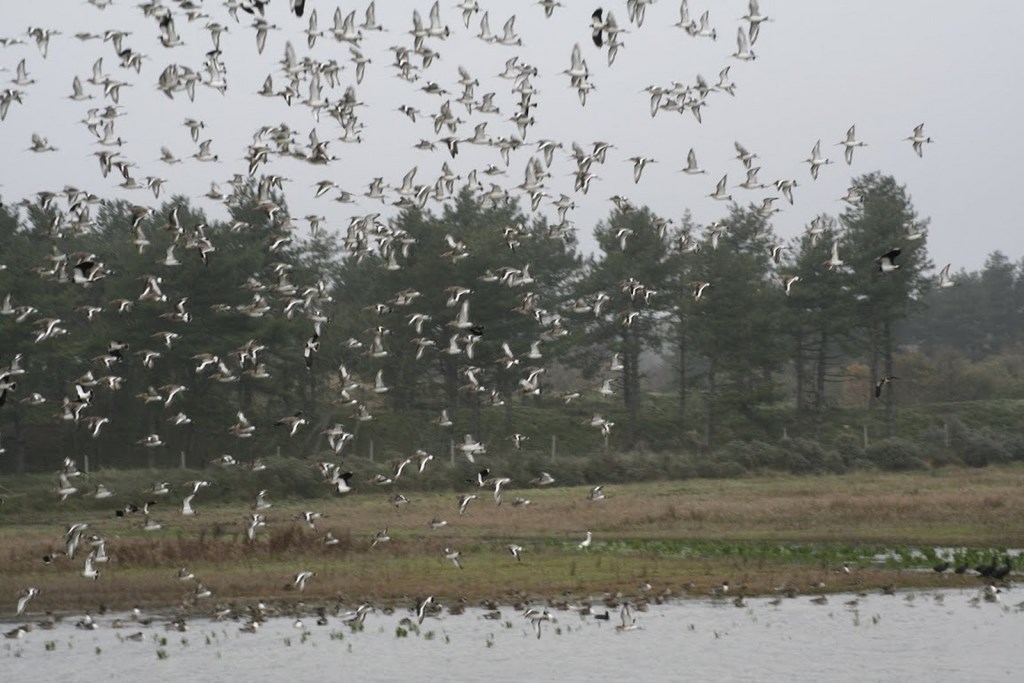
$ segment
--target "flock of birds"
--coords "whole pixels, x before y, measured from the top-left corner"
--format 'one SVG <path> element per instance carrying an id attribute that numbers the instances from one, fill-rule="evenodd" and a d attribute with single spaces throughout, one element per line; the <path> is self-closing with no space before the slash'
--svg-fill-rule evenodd
<path id="1" fill-rule="evenodd" d="M 565 238 L 575 230 L 569 214 L 600 179 L 595 173 L 615 154 L 612 141 L 531 140 L 540 111 L 539 71 L 520 50 L 531 38 L 518 34 L 513 14 L 493 33 L 490 14 L 475 0 L 461 0 L 453 12 L 436 1 L 423 14 L 415 8 L 408 25 L 384 27 L 378 22 L 375 1 L 358 11 L 335 8 L 331 24 L 320 24 L 321 3 L 290 0 L 287 14 L 268 0 L 227 0 L 222 3 L 148 0 L 134 7 L 120 7 L 107 0 L 88 0 L 97 12 L 138 12 L 162 51 L 151 56 L 139 51 L 137 31 L 118 28 L 72 36 L 99 46 L 90 73 L 72 75 L 69 99 L 84 106 L 83 133 L 97 149 L 99 179 L 112 194 L 131 198 L 148 190 L 155 201 L 175 187 L 117 131 L 135 91 L 154 87 L 176 107 L 246 87 L 236 82 L 222 46 L 223 34 L 250 31 L 256 56 L 279 49 L 283 57 L 256 92 L 289 112 L 302 109 L 314 125 L 305 136 L 289 123 L 259 126 L 232 173 L 212 175 L 206 200 L 235 208 L 248 181 L 256 186 L 258 206 L 275 233 L 265 246 L 271 266 L 236 285 L 253 291 L 250 303 L 204 312 L 190 309 L 186 282 L 171 292 L 172 272 L 188 257 L 208 264 L 219 248 L 202 223 L 188 224 L 171 207 L 162 234 L 146 236 L 144 222 L 157 212 L 148 201 L 132 201 L 132 229 L 124 238 L 142 255 L 157 252 L 135 298 L 93 302 L 73 312 L 39 310 L 10 291 L 0 305 L 0 324 L 34 326 L 34 344 L 48 343 L 101 316 L 119 315 L 144 306 L 158 310 L 168 329 L 152 329 L 153 348 L 135 349 L 113 339 L 60 399 L 59 417 L 97 438 L 113 417 L 96 414 L 95 393 L 125 388 L 117 368 L 128 362 L 152 371 L 204 315 L 275 316 L 306 321 L 312 329 L 300 351 L 307 369 L 315 363 L 331 323 L 323 311 L 339 293 L 327 282 L 292 283 L 290 266 L 273 259 L 291 243 L 300 241 L 295 222 L 274 198 L 288 180 L 273 169 L 288 160 L 324 169 L 325 178 L 292 205 L 332 199 L 357 211 L 343 231 L 345 248 L 352 259 L 376 254 L 387 269 L 400 269 L 412 249 L 430 250 L 382 218 L 382 211 L 443 204 L 455 196 L 458 181 L 489 207 L 520 200 L 534 211 L 551 206 L 558 220 L 550 226 L 552 239 Z M 359 97 L 363 78 L 384 53 L 397 86 L 436 99 L 432 109 L 403 104 L 398 111 L 426 135 L 415 148 L 444 157 L 439 176 L 420 184 L 417 164 L 394 185 L 379 176 L 367 180 L 363 193 L 344 190 L 339 177 L 355 177 L 333 152 L 339 144 L 361 144 L 376 121 L 372 103 Z M 43 190 L 22 204 L 40 209 L 51 221 L 52 252 L 44 264 L 0 263 L 1 268 L 84 290 L 115 273 L 98 253 L 64 253 L 61 241 L 90 231 L 103 196 L 71 185 Z M 416 310 L 416 299 L 437 294 L 406 290 L 380 305 L 380 315 L 407 310 L 405 323 L 419 334 L 417 359 L 430 352 L 462 357 L 467 391 L 489 392 L 494 405 L 506 400 L 487 386 L 472 349 L 484 332 L 472 315 L 472 288 L 456 283 L 445 292 L 447 307 L 455 311 L 447 344 L 422 333 L 429 317 Z M 567 68 L 559 75 L 585 108 L 602 76 L 588 64 L 591 42 L 613 68 L 629 31 L 641 36 L 654 0 L 627 0 L 625 25 L 616 21 L 616 9 L 597 9 L 580 29 L 581 41 L 564 46 Z M 495 363 L 526 368 L 517 390 L 524 396 L 540 394 L 541 343 L 567 335 L 562 315 L 536 308 L 530 263 L 517 263 L 479 280 L 525 291 L 523 309 L 539 323 L 538 340 L 525 351 L 505 345 Z M 0 37 L 0 59 L 13 65 L 13 77 L 0 93 L 0 118 L 31 116 L 31 102 L 43 85 L 33 78 L 34 62 L 48 57 L 52 42 L 70 38 L 57 30 L 36 25 L 21 35 Z M 726 64 L 714 85 L 702 77 L 645 87 L 651 117 L 689 113 L 699 123 L 716 98 L 738 92 Z M 477 23 L 482 44 L 514 50 L 498 79 L 480 80 L 469 67 L 457 66 L 457 80 L 444 80 L 441 51 L 447 39 Z M 236 350 L 214 349 L 192 356 L 196 376 L 230 384 L 242 377 L 270 378 L 264 344 L 255 338 Z M 236 156 L 205 135 L 207 121 L 190 116 L 183 123 L 195 151 L 183 156 L 162 145 L 159 161 L 169 169 L 187 165 L 190 176 L 218 169 Z M 67 528 L 62 549 L 47 556 L 48 562 L 86 550 L 81 576 L 96 581 L 107 559 L 107 538 L 80 522 Z M 746 180 L 736 187 L 748 192 L 773 188 L 778 193 L 764 198 L 757 213 L 770 218 L 780 197 L 792 205 L 797 179 L 760 183 L 757 155 L 738 142 L 734 146 Z M 28 348 L 15 351 L 0 369 L 0 398 L 40 407 L 55 400 L 35 391 L 26 393 Z M 372 419 L 370 400 L 390 390 L 381 370 L 368 382 L 340 366 L 340 389 L 358 422 Z M 770 18 L 751 0 L 736 32 L 735 64 L 755 61 L 754 47 Z M 139 387 L 138 400 L 163 406 L 172 430 L 194 419 L 176 407 L 187 384 Z M 711 9 L 691 17 L 688 0 L 681 1 L 676 24 L 681 40 L 717 40 Z M 158 481 L 148 493 L 155 501 L 125 504 L 118 517 L 142 516 L 144 531 L 160 530 L 151 509 L 173 486 Z M 420 449 L 370 481 L 375 486 L 391 486 L 409 469 L 422 473 L 434 456 Z M 384 322 L 361 340 L 348 340 L 345 347 L 378 359 L 388 355 Z M 482 467 L 471 482 L 499 504 L 511 480 Z M 340 495 L 352 491 L 352 474 L 335 461 L 318 464 L 323 479 Z M 60 501 L 82 492 L 75 458 L 65 459 L 55 492 Z M 245 526 L 246 539 L 253 543 L 266 523 L 269 491 L 259 491 Z M 455 172 L 465 146 L 494 149 L 494 164 Z M 339 457 L 354 435 L 340 422 L 323 431 L 327 450 Z M 185 483 L 180 515 L 193 516 L 208 480 Z M 454 263 L 472 257 L 465 244 L 448 234 L 438 256 Z M 831 163 L 818 139 L 806 160 L 812 182 Z M 567 306 L 599 316 L 612 298 L 599 292 Z M 517 243 L 530 237 L 519 225 L 494 231 L 515 259 Z M 226 431 L 239 439 L 252 439 L 258 430 L 241 410 Z M 467 433 L 458 449 L 475 468 L 487 447 Z M 838 145 L 848 166 L 863 143 L 852 125 Z M 877 260 L 880 273 L 896 272 L 901 249 L 885 246 Z M 642 182 L 645 169 L 663 160 L 637 155 L 621 161 L 632 164 L 634 184 Z M 294 436 L 310 422 L 300 411 L 274 423 Z M 187 598 L 191 603 L 211 594 L 208 588 L 184 568 L 177 578 L 195 583 Z M 199 67 L 178 58 L 180 47 L 206 42 Z M 41 155 L 59 151 L 43 133 L 34 133 L 27 149 Z M 651 298 L 655 290 L 634 280 L 622 283 L 622 296 Z M 919 157 L 931 141 L 920 124 L 906 139 Z M 311 241 L 319 238 L 327 219 L 315 212 L 305 216 Z M 163 448 L 167 440 L 157 432 L 138 435 L 143 449 Z M 734 200 L 726 174 L 708 197 L 721 201 Z M 568 150 L 572 189 L 552 170 Z M 546 609 L 524 612 L 537 632 L 552 617 Z M 244 465 L 226 454 L 214 466 L 264 469 L 258 459 Z M 831 271 L 843 268 L 837 238 L 824 265 Z M 596 415 L 585 424 L 607 436 L 615 423 Z M 682 174 L 706 175 L 691 148 Z M 525 153 L 521 184 L 509 179 L 506 170 Z M 302 570 L 289 585 L 301 593 L 316 574 Z M 727 234 L 724 225 L 707 226 L 711 249 Z M 632 630 L 637 624 L 627 603 L 622 609 L 620 630 Z M 456 513 L 462 516 L 479 492 L 460 494 Z M 374 36 L 387 34 L 394 46 L 372 53 Z M 40 591 L 29 587 L 18 599 L 18 615 Z M 447 546 L 442 557 L 461 569 L 462 553 Z M 563 2 L 537 1 L 547 17 L 563 8 Z M 714 283 L 694 283 L 693 299 L 703 300 Z M 616 393 L 613 376 L 595 390 L 604 397 Z M 117 495 L 101 484 L 88 494 L 102 500 Z M 478 92 L 494 82 L 507 83 L 508 93 Z M 906 225 L 908 241 L 923 238 L 922 226 Z M 391 540 L 386 527 L 371 539 L 370 548 Z M 309 510 L 298 520 L 315 529 L 319 514 Z M 530 484 L 546 487 L 556 479 L 543 471 Z M 432 597 L 416 606 L 419 621 L 432 609 Z M 855 206 L 864 199 L 853 189 L 842 200 Z M 789 275 L 782 280 L 787 296 L 800 278 Z M 506 550 L 518 562 L 524 548 L 511 542 Z M 697 242 L 680 238 L 675 248 L 694 251 Z M 348 64 L 320 55 L 335 54 L 346 47 Z M 630 230 L 618 233 L 620 248 L 628 250 Z M 936 284 L 953 286 L 947 265 Z M 621 210 L 633 204 L 618 194 L 611 199 Z M 612 373 L 623 369 L 617 353 L 607 366 Z M 250 225 L 235 221 L 230 230 L 244 235 Z M 388 499 L 397 507 L 409 501 L 397 493 Z M 590 501 L 604 499 L 599 485 L 590 492 Z M 814 235 L 825 233 L 818 220 L 807 229 Z M 511 506 L 529 506 L 530 500 L 517 495 Z M 321 539 L 328 546 L 339 542 L 329 531 Z M 435 424 L 452 427 L 446 410 Z M 773 244 L 771 257 L 778 263 L 782 246 Z M 590 531 L 578 546 L 584 550 L 593 542 Z M 429 526 L 441 530 L 448 522 L 438 517 Z M 673 221 L 659 218 L 659 229 L 668 230 Z M 513 434 L 517 449 L 529 437 Z M 507 122 L 509 128 L 494 136 L 490 131 Z M 567 403 L 581 393 L 565 392 Z"/>

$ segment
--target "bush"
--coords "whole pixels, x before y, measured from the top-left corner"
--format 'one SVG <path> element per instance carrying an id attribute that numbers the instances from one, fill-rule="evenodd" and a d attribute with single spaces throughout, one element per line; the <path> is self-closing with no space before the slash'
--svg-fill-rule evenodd
<path id="1" fill-rule="evenodd" d="M 679 453 L 665 454 L 661 455 L 660 461 L 664 479 L 689 479 L 697 476 L 692 454 L 680 452 Z"/>
<path id="2" fill-rule="evenodd" d="M 720 461 L 731 461 L 737 463 L 746 470 L 751 470 L 767 468 L 776 469 L 783 467 L 781 463 L 784 459 L 783 451 L 778 446 L 759 441 L 745 441 L 735 440 L 730 442 L 716 452 L 716 458 Z"/>
<path id="3" fill-rule="evenodd" d="M 953 451 L 962 460 L 965 465 L 973 467 L 983 467 L 990 464 L 1007 462 L 1013 459 L 1014 453 L 1018 452 L 1019 444 L 1014 442 L 1020 440 L 1008 435 L 998 433 L 987 427 L 980 429 L 972 428 L 957 418 L 949 419 L 950 443 Z"/>
<path id="4" fill-rule="evenodd" d="M 965 439 L 957 444 L 957 451 L 965 465 L 972 467 L 983 467 L 990 464 L 1007 462 L 1011 459 L 1010 454 L 998 438 L 993 435 L 984 433 L 978 433 L 969 439 Z"/>
<path id="5" fill-rule="evenodd" d="M 699 477 L 711 479 L 721 479 L 738 478 L 747 474 L 747 470 L 739 463 L 732 460 L 716 461 L 708 461 L 698 464 L 696 469 Z"/>
<path id="6" fill-rule="evenodd" d="M 869 471 L 877 469 L 875 463 L 862 457 L 854 458 L 848 461 L 847 465 L 848 471 Z"/>
<path id="7" fill-rule="evenodd" d="M 952 466 L 962 466 L 965 464 L 955 451 L 952 449 L 942 447 L 937 449 L 931 454 L 930 461 L 932 467 L 936 468 Z"/>
<path id="8" fill-rule="evenodd" d="M 859 431 L 846 427 L 834 436 L 828 444 L 831 449 L 835 451 L 848 466 L 854 461 L 864 459 L 864 450 L 861 433 Z"/>
<path id="9" fill-rule="evenodd" d="M 902 438 L 894 437 L 875 442 L 869 445 L 864 454 L 867 459 L 883 470 L 898 471 L 919 470 L 929 468 L 922 456 L 921 449 L 916 443 Z"/>
<path id="10" fill-rule="evenodd" d="M 788 441 L 788 448 L 787 469 L 794 474 L 813 473 L 844 473 L 847 469 L 846 463 L 842 456 L 837 452 L 816 441 L 809 439 L 799 438 Z"/>

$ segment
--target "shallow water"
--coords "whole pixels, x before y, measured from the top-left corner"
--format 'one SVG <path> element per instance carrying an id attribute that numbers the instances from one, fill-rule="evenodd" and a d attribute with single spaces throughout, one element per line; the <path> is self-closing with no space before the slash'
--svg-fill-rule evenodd
<path id="1" fill-rule="evenodd" d="M 4 680 L 68 679 L 194 681 L 350 680 L 353 675 L 367 681 L 408 681 L 411 675 L 450 681 L 500 681 L 535 680 L 590 681 L 628 678 L 646 681 L 710 680 L 749 681 L 901 681 L 1020 680 L 1023 665 L 1024 593 L 1004 592 L 1001 602 L 972 604 L 976 589 L 861 596 L 856 607 L 844 605 L 853 595 L 830 595 L 826 605 L 813 604 L 808 595 L 784 600 L 776 607 L 765 598 L 748 599 L 746 607 L 736 608 L 731 601 L 685 600 L 635 613 L 641 630 L 618 633 L 616 609 L 607 623 L 569 611 L 555 611 L 556 624 L 543 624 L 542 638 L 537 639 L 527 619 L 507 606 L 500 620 L 484 620 L 482 610 L 468 609 L 464 615 L 429 618 L 405 637 L 395 635 L 401 619 L 411 613 L 369 614 L 363 631 L 355 632 L 334 617 L 327 626 L 316 626 L 314 617 L 304 618 L 305 628 L 295 629 L 292 618 L 271 618 L 254 634 L 240 632 L 242 622 L 193 619 L 187 632 L 169 631 L 159 619 L 148 627 L 110 628 L 117 615 L 101 617 L 97 631 L 76 630 L 71 616 L 53 630 L 34 629 L 19 640 L 4 640 L 0 646 L 0 671 Z M 141 630 L 144 639 L 137 643 L 124 638 Z"/>

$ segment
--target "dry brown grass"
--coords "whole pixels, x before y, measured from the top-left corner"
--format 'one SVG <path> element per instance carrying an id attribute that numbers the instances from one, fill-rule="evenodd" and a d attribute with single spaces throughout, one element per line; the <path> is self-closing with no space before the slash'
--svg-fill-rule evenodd
<path id="1" fill-rule="evenodd" d="M 328 503 L 282 502 L 268 511 L 269 525 L 252 545 L 243 540 L 245 509 L 203 506 L 201 492 L 195 501 L 199 516 L 184 519 L 164 505 L 155 515 L 167 528 L 153 536 L 137 529 L 138 520 L 118 519 L 103 511 L 74 517 L 57 512 L 48 523 L 19 525 L 8 519 L 0 533 L 0 594 L 12 597 L 0 612 L 13 611 L 15 593 L 30 584 L 43 590 L 32 604 L 33 610 L 72 610 L 85 608 L 177 605 L 191 587 L 176 580 L 177 567 L 189 566 L 215 593 L 207 602 L 299 599 L 299 595 L 282 588 L 295 571 L 307 569 L 318 573 L 301 598 L 307 602 L 339 599 L 403 600 L 426 594 L 513 599 L 522 592 L 543 596 L 620 591 L 632 593 L 644 582 L 680 593 L 688 582 L 692 593 L 702 595 L 725 578 L 750 593 L 768 593 L 787 584 L 804 591 L 870 589 L 894 582 L 900 586 L 975 583 L 973 578 L 888 570 L 864 563 L 851 575 L 837 574 L 821 561 L 771 559 L 755 553 L 745 558 L 715 554 L 699 557 L 631 548 L 628 542 L 643 540 L 870 544 L 991 547 L 1018 547 L 1024 531 L 1024 468 L 1007 467 L 908 474 L 863 473 L 841 477 L 778 477 L 723 481 L 662 482 L 608 487 L 606 501 L 590 502 L 583 487 L 510 492 L 532 498 L 529 507 L 496 506 L 485 490 L 464 516 L 457 515 L 456 494 L 407 494 L 413 501 L 398 511 L 386 501 L 392 490 L 366 489 Z M 43 565 L 41 556 L 60 547 L 66 524 L 83 521 L 107 538 L 111 559 L 98 582 L 80 577 L 81 558 Z M 294 521 L 294 514 L 314 508 L 326 514 L 317 533 Z M 441 557 L 446 545 L 462 550 L 465 568 L 461 571 Z M 586 553 L 575 548 L 586 530 L 593 530 L 598 547 Z M 372 534 L 387 526 L 393 541 L 369 549 Z M 516 563 L 503 547 L 513 541 L 526 547 L 522 562 Z M 329 528 L 341 541 L 337 546 L 323 547 L 319 535 Z M 448 520 L 450 526 L 434 532 L 427 523 L 436 515 Z M 627 544 L 602 547 L 616 540 Z"/>

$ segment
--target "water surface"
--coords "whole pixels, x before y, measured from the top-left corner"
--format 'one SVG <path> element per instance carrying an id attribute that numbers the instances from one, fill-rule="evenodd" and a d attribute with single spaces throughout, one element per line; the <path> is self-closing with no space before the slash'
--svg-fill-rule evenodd
<path id="1" fill-rule="evenodd" d="M 619 633 L 617 609 L 606 622 L 571 611 L 554 611 L 557 622 L 543 625 L 542 637 L 537 639 L 527 618 L 505 606 L 500 620 L 484 619 L 482 609 L 429 618 L 402 638 L 396 632 L 408 611 L 368 614 L 364 630 L 355 632 L 335 617 L 322 627 L 309 615 L 297 629 L 291 617 L 272 617 L 254 634 L 239 631 L 244 621 L 193 619 L 186 633 L 168 630 L 163 618 L 146 627 L 133 623 L 113 629 L 112 622 L 127 615 L 108 615 L 97 619 L 99 627 L 91 632 L 75 628 L 76 617 L 67 618 L 53 630 L 35 629 L 17 640 L 3 640 L 0 669 L 5 680 L 65 679 L 192 681 L 350 680 L 353 675 L 365 681 L 403 681 L 422 676 L 448 681 L 594 680 L 863 681 L 905 681 L 1020 680 L 1024 669 L 1024 592 L 1004 591 L 998 604 L 978 601 L 975 589 L 865 596 L 831 595 L 823 606 L 802 595 L 773 606 L 767 598 L 747 599 L 745 607 L 735 607 L 731 600 L 682 600 L 635 613 L 640 630 Z M 141 630 L 144 639 L 135 643 L 125 637 Z"/>

